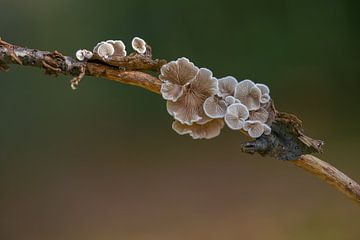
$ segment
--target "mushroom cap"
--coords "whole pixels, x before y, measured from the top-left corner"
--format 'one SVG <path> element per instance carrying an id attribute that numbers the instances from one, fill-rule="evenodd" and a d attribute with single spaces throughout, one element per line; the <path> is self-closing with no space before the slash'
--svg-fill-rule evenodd
<path id="1" fill-rule="evenodd" d="M 222 118 L 225 116 L 227 108 L 227 104 L 226 101 L 220 98 L 215 96 L 210 96 L 212 97 L 207 98 L 204 103 L 203 106 L 204 111 L 207 116 L 211 118 Z"/>
<path id="2" fill-rule="evenodd" d="M 262 94 L 270 94 L 270 90 L 268 86 L 264 84 L 258 83 L 255 85 L 260 89 Z"/>
<path id="3" fill-rule="evenodd" d="M 84 49 L 84 53 L 83 53 L 85 58 L 87 59 L 91 59 L 93 57 L 93 53 L 91 51 Z"/>
<path id="4" fill-rule="evenodd" d="M 244 130 L 248 132 L 249 136 L 253 138 L 259 138 L 261 135 L 266 134 L 270 134 L 271 130 L 271 128 L 265 124 L 259 121 L 254 121 L 248 120 L 250 121 L 246 121 L 244 125 Z"/>
<path id="5" fill-rule="evenodd" d="M 267 85 L 258 83 L 258 84 L 255 85 L 260 89 L 261 93 L 260 103 L 261 101 L 261 103 L 265 103 L 269 102 L 271 98 L 270 97 L 270 90 L 268 86 Z"/>
<path id="6" fill-rule="evenodd" d="M 262 107 L 257 110 L 250 111 L 249 115 L 249 119 L 253 121 L 259 121 L 263 123 L 266 123 L 269 117 L 269 113 L 268 112 L 265 108 Z"/>
<path id="7" fill-rule="evenodd" d="M 228 76 L 218 79 L 218 83 L 219 89 L 218 95 L 222 97 L 233 96 L 234 94 L 235 88 L 238 82 L 234 77 L 230 76 Z"/>
<path id="8" fill-rule="evenodd" d="M 227 96 L 225 97 L 225 101 L 227 105 L 228 106 L 229 106 L 235 103 L 240 103 L 240 101 L 236 99 L 232 96 Z"/>
<path id="9" fill-rule="evenodd" d="M 229 128 L 235 130 L 239 130 L 243 128 L 245 121 L 249 116 L 249 112 L 246 106 L 240 103 L 234 103 L 227 108 L 227 111 L 224 119 L 226 123 Z"/>
<path id="10" fill-rule="evenodd" d="M 83 51 L 84 50 L 77 50 L 76 54 L 76 58 L 80 61 L 83 61 L 85 58 Z"/>
<path id="11" fill-rule="evenodd" d="M 195 123 L 191 125 L 182 124 L 178 121 L 174 121 L 172 125 L 173 130 L 174 130 L 179 134 L 181 135 L 188 134 L 194 139 L 210 139 L 215 137 L 219 135 L 221 131 L 221 130 L 224 126 L 224 121 L 221 119 L 214 119 L 202 125 Z"/>
<path id="12" fill-rule="evenodd" d="M 106 42 L 112 45 L 114 49 L 114 53 L 113 53 L 112 57 L 125 57 L 127 55 L 126 48 L 125 44 L 120 40 L 107 40 Z"/>
<path id="13" fill-rule="evenodd" d="M 209 69 L 201 68 L 198 72 L 195 77 L 184 89 L 182 96 L 177 99 L 176 102 L 171 101 L 167 101 L 167 109 L 170 115 L 174 116 L 174 118 L 183 124 L 191 125 L 192 123 L 197 122 L 206 117 L 203 108 L 203 104 L 205 100 L 209 97 L 213 95 L 217 92 L 217 79 L 212 77 L 212 73 Z"/>
<path id="14" fill-rule="evenodd" d="M 268 94 L 263 94 L 260 99 L 260 102 L 263 104 L 268 103 L 271 99 L 270 95 Z"/>
<path id="15" fill-rule="evenodd" d="M 183 86 L 193 80 L 199 70 L 195 65 L 186 58 L 184 57 L 177 59 L 176 61 L 172 61 L 162 66 L 160 70 L 161 74 L 159 75 L 159 79 L 163 81 L 167 81 L 171 83 L 176 84 Z"/>
<path id="16" fill-rule="evenodd" d="M 179 58 L 178 60 L 170 62 L 162 66 L 160 70 L 161 72 L 159 79 L 163 82 L 161 86 L 160 93 L 161 91 L 162 96 L 165 100 L 169 100 L 174 102 L 178 100 L 183 94 L 185 89 L 184 86 L 188 85 L 195 77 L 199 70 L 197 67 L 186 58 Z"/>
<path id="17" fill-rule="evenodd" d="M 94 52 L 98 54 L 99 56 L 103 58 L 107 58 L 112 55 L 113 55 L 115 50 L 114 49 L 113 45 L 109 43 L 105 42 L 101 42 L 94 48 Z"/>
<path id="18" fill-rule="evenodd" d="M 134 37 L 131 44 L 132 44 L 132 48 L 137 52 L 141 54 L 144 54 L 146 51 L 146 42 L 142 39 L 138 37 Z"/>
<path id="19" fill-rule="evenodd" d="M 168 81 L 166 81 L 162 83 L 160 91 L 162 95 L 162 96 L 165 100 L 169 100 L 175 102 L 181 97 L 184 91 L 184 86 L 174 84 Z"/>
<path id="20" fill-rule="evenodd" d="M 244 80 L 240 82 L 236 85 L 235 92 L 234 94 L 235 98 L 239 99 L 241 103 L 245 105 L 249 110 L 256 110 L 260 108 L 260 105 L 261 91 L 255 84 L 255 83 L 250 80 Z"/>
<path id="21" fill-rule="evenodd" d="M 76 58 L 80 61 L 84 61 L 85 59 L 89 59 L 93 57 L 93 53 L 91 51 L 84 49 L 80 49 L 82 50 L 78 50 L 76 53 Z"/>

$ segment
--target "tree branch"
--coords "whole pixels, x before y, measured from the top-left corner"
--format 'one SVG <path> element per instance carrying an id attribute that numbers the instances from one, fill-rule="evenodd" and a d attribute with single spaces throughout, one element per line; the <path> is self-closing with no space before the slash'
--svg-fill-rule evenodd
<path id="1" fill-rule="evenodd" d="M 342 172 L 330 164 L 319 159 L 311 155 L 302 155 L 298 160 L 290 161 L 297 166 L 306 170 L 334 187 L 339 191 L 343 193 L 351 199 L 352 199 L 358 203 L 360 203 L 360 185 Z"/>
<path id="2" fill-rule="evenodd" d="M 82 78 L 86 75 L 112 80 L 121 83 L 137 86 L 159 94 L 162 82 L 156 77 L 148 72 L 158 74 L 161 67 L 167 61 L 158 59 L 152 59 L 151 48 L 146 46 L 151 50 L 144 55 L 133 53 L 128 56 L 113 61 L 105 62 L 98 60 L 78 61 L 71 57 L 63 55 L 57 51 L 51 52 L 26 48 L 10 44 L 0 39 L 0 71 L 9 71 L 9 64 L 15 64 L 36 67 L 44 69 L 47 74 L 56 75 L 62 74 L 72 76 L 71 84 L 74 89 L 77 86 Z M 315 140 L 305 135 L 302 127 L 302 123 L 295 115 L 279 112 L 275 108 L 272 101 L 266 108 L 270 114 L 271 124 L 272 131 L 270 135 L 264 135 L 251 142 L 243 143 L 240 149 L 247 153 L 258 153 L 264 156 L 269 156 L 283 160 L 287 160 L 317 176 L 350 198 L 360 204 L 360 188 L 359 184 L 331 165 L 309 154 L 322 151 L 323 140 Z"/>

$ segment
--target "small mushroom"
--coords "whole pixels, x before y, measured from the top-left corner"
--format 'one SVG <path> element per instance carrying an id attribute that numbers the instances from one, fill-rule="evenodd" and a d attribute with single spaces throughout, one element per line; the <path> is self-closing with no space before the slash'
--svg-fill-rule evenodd
<path id="1" fill-rule="evenodd" d="M 268 112 L 265 108 L 262 107 L 257 110 L 250 111 L 249 114 L 249 120 L 255 121 L 259 121 L 263 123 L 266 123 L 269 117 L 269 113 Z"/>
<path id="2" fill-rule="evenodd" d="M 228 96 L 233 96 L 234 94 L 235 88 L 238 82 L 235 78 L 231 76 L 229 76 L 222 78 L 218 79 L 219 92 L 218 93 L 219 96 L 224 98 Z"/>
<path id="3" fill-rule="evenodd" d="M 259 138 L 262 134 L 269 135 L 271 132 L 271 128 L 267 125 L 259 121 L 254 121 L 248 120 L 250 121 L 246 121 L 244 125 L 244 130 L 248 132 L 249 136 L 253 138 Z"/>
<path id="4" fill-rule="evenodd" d="M 187 124 L 190 125 L 201 120 L 206 117 L 205 113 L 203 109 L 203 104 L 208 97 L 216 94 L 218 90 L 217 82 L 216 78 L 212 77 L 212 72 L 205 68 L 201 68 L 196 75 L 184 88 L 182 95 L 175 101 L 167 101 L 167 109 L 170 115 L 174 116 L 174 118 L 183 124 Z"/>
<path id="5" fill-rule="evenodd" d="M 206 99 L 203 105 L 203 108 L 206 115 L 211 118 L 222 118 L 225 116 L 226 112 L 228 106 L 226 101 L 223 99 L 215 95 Z"/>
<path id="6" fill-rule="evenodd" d="M 227 111 L 224 119 L 226 123 L 229 128 L 235 130 L 239 130 L 243 128 L 245 121 L 249 116 L 249 112 L 246 106 L 241 103 L 234 103 L 227 108 Z"/>
<path id="7" fill-rule="evenodd" d="M 178 134 L 183 135 L 188 134 L 194 139 L 210 139 L 215 137 L 219 135 L 221 131 L 221 130 L 224 126 L 224 121 L 221 119 L 214 119 L 202 125 L 195 123 L 191 125 L 183 124 L 180 122 L 175 120 L 172 125 L 173 130 L 175 130 Z"/>
<path id="8" fill-rule="evenodd" d="M 261 95 L 260 102 L 264 104 L 264 103 L 268 103 L 269 102 L 271 98 L 270 97 L 270 90 L 268 86 L 264 84 L 256 84 L 256 86 L 260 89 L 261 93 Z"/>
<path id="9" fill-rule="evenodd" d="M 225 96 L 225 101 L 227 105 L 228 106 L 229 106 L 235 103 L 240 103 L 240 100 L 237 99 L 232 96 L 227 96 L 226 98 Z"/>
<path id="10" fill-rule="evenodd" d="M 114 52 L 111 57 L 120 58 L 124 57 L 128 54 L 127 53 L 125 49 L 126 48 L 124 42 L 120 40 L 108 40 L 106 42 L 112 45 L 114 49 Z"/>
<path id="11" fill-rule="evenodd" d="M 132 47 L 137 53 L 144 54 L 146 51 L 146 42 L 142 39 L 138 37 L 134 37 L 132 41 Z"/>
<path id="12" fill-rule="evenodd" d="M 95 47 L 93 51 L 95 53 L 100 57 L 106 59 L 113 55 L 115 50 L 112 44 L 111 44 L 107 42 L 99 42 Z"/>
<path id="13" fill-rule="evenodd" d="M 248 109 L 249 110 L 256 110 L 260 108 L 260 106 L 261 90 L 250 80 L 244 80 L 240 82 L 236 85 L 235 92 L 234 94 L 235 98 L 239 99 L 241 103 L 245 105 Z"/>
<path id="14" fill-rule="evenodd" d="M 165 100 L 176 101 L 183 95 L 185 85 L 189 84 L 190 81 L 194 79 L 199 70 L 195 65 L 186 58 L 183 57 L 176 60 L 177 61 L 172 61 L 162 66 L 160 70 L 161 72 L 159 78 L 162 82 L 160 93 L 161 91 L 162 96 Z"/>
<path id="15" fill-rule="evenodd" d="M 79 49 L 76 53 L 76 58 L 80 61 L 84 61 L 86 59 L 91 59 L 93 57 L 93 53 L 91 51 L 84 49 L 80 50 Z"/>

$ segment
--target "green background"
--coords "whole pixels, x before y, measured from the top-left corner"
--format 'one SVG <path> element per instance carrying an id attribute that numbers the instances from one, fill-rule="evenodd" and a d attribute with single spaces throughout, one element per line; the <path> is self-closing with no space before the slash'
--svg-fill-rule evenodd
<path id="1" fill-rule="evenodd" d="M 360 240 L 360 210 L 358 206 L 322 182 L 288 163 L 241 153 L 239 146 L 247 137 L 225 128 L 217 139 L 196 141 L 187 136 L 179 136 L 171 128 L 172 121 L 160 96 L 136 87 L 121 85 L 111 81 L 89 77 L 84 78 L 75 92 L 71 90 L 68 77 L 60 76 L 56 78 L 47 76 L 39 69 L 12 66 L 11 71 L 0 75 L 0 239 L 106 240 L 125 239 L 130 240 L 273 239 Z M 359 96 L 360 56 L 360 4 L 356 1 L 325 0 L 241 1 L 98 1 L 0 0 L 0 36 L 5 40 L 18 45 L 45 50 L 56 50 L 71 56 L 80 48 L 91 49 L 99 40 L 122 39 L 130 49 L 130 41 L 135 35 L 144 38 L 153 48 L 154 56 L 171 60 L 184 56 L 192 60 L 197 66 L 210 68 L 217 77 L 232 75 L 239 80 L 247 78 L 269 85 L 278 110 L 296 113 L 303 120 L 306 131 L 310 136 L 325 140 L 325 151 L 321 158 L 333 164 L 354 178 L 360 180 L 359 142 L 360 120 Z"/>

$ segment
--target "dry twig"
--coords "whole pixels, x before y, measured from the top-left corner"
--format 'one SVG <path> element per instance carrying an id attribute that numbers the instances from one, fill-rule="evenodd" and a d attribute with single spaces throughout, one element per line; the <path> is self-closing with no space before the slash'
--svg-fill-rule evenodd
<path id="1" fill-rule="evenodd" d="M 57 51 L 53 52 L 43 51 L 21 47 L 0 40 L 0 71 L 5 71 L 9 70 L 9 64 L 17 64 L 25 66 L 30 66 L 45 69 L 46 73 L 56 75 L 60 74 L 72 76 L 71 85 L 75 89 L 79 82 L 85 75 L 98 77 L 136 86 L 144 88 L 155 93 L 160 93 L 161 81 L 147 72 L 158 73 L 162 65 L 166 64 L 166 60 L 152 59 L 152 54 L 138 55 L 140 54 L 132 54 L 109 64 L 95 60 L 80 62 L 71 57 L 63 55 Z M 317 176 L 334 187 L 341 192 L 358 203 L 360 203 L 360 185 L 340 171 L 331 165 L 309 154 L 323 151 L 321 149 L 323 142 L 319 140 L 315 140 L 305 135 L 303 130 L 301 121 L 295 116 L 291 114 L 276 111 L 275 107 L 272 103 L 269 107 L 273 116 L 272 131 L 270 135 L 264 135 L 254 141 L 242 144 L 241 149 L 247 153 L 258 153 L 264 156 L 269 156 L 283 160 L 287 160 Z"/>

